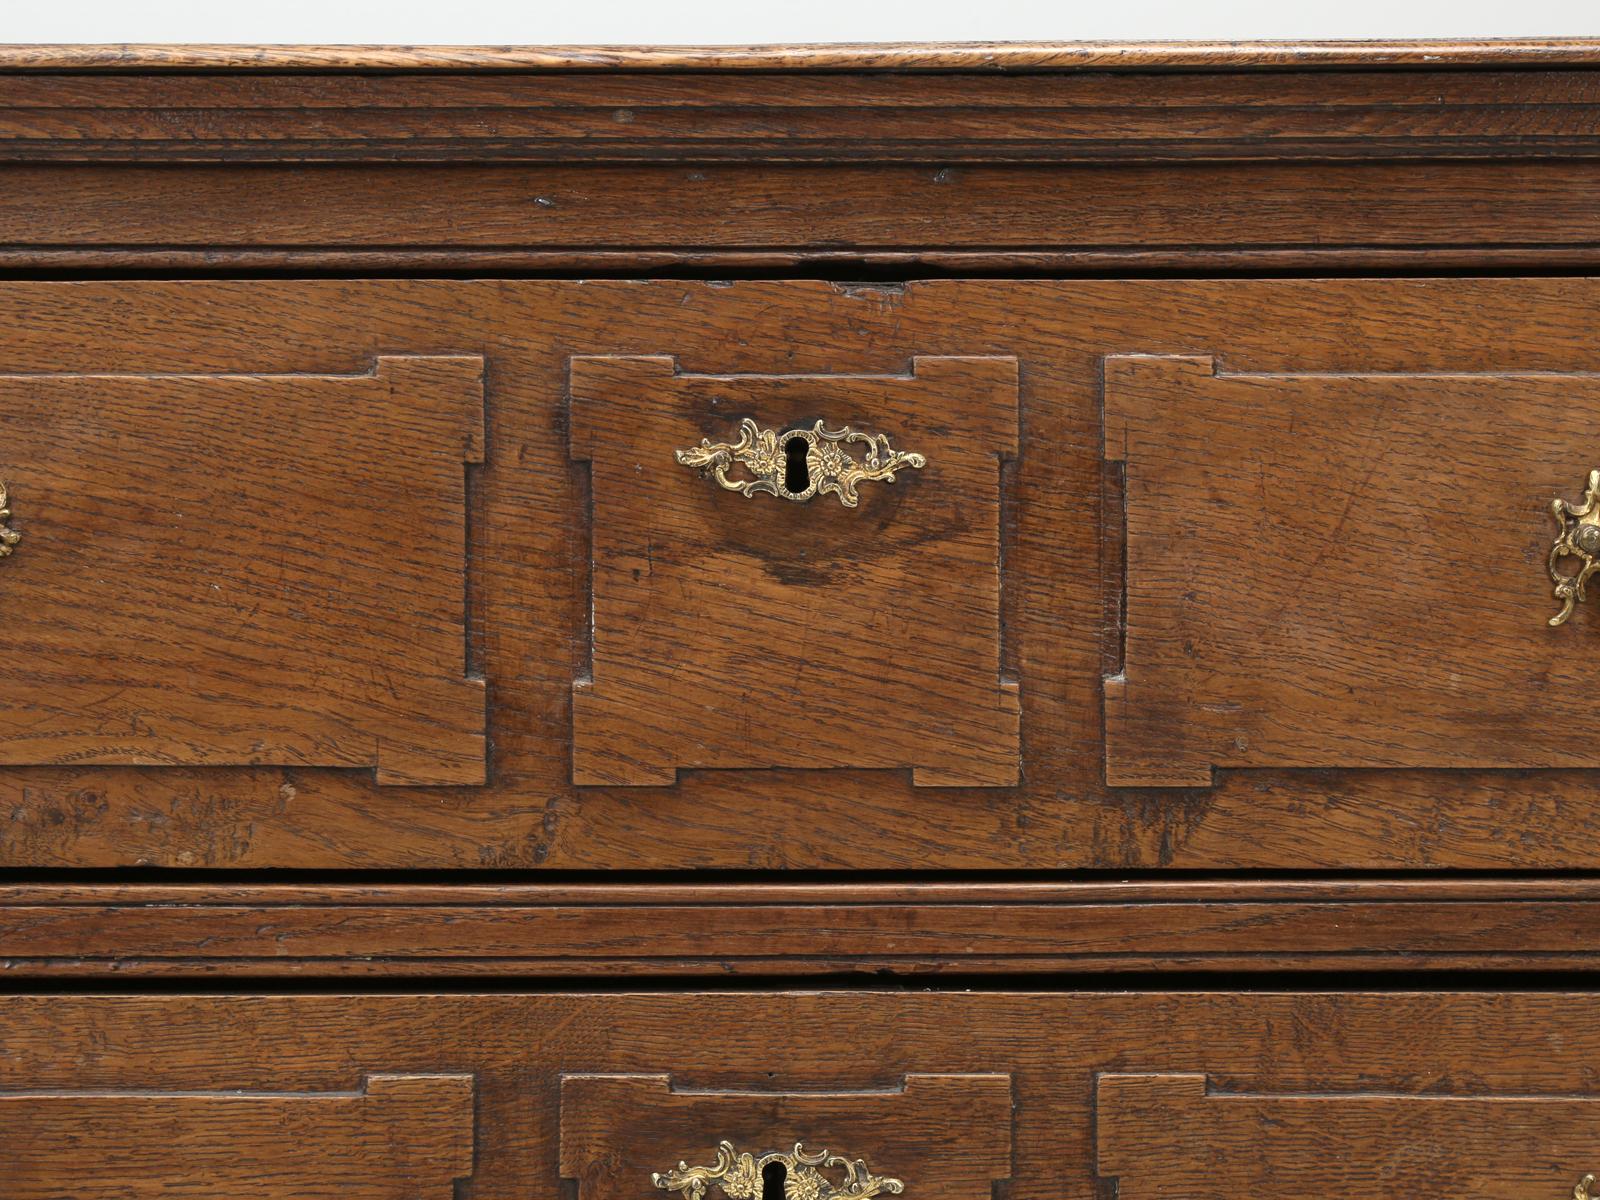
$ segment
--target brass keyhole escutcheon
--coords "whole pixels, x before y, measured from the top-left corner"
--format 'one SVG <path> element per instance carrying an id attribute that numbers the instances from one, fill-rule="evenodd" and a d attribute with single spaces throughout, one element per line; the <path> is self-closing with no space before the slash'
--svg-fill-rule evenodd
<path id="1" fill-rule="evenodd" d="M 758 426 L 754 420 L 747 418 L 740 421 L 738 441 L 716 443 L 704 438 L 699 446 L 674 451 L 675 461 L 713 478 L 722 487 L 749 497 L 763 492 L 800 503 L 822 494 L 836 495 L 844 507 L 855 508 L 858 504 L 857 485 L 869 481 L 893 483 L 899 470 L 924 468 L 927 460 L 922 454 L 895 450 L 886 434 L 867 434 L 846 426 L 831 431 L 821 419 L 808 428 L 793 428 L 780 432 Z M 744 477 L 729 475 L 737 469 Z"/>
<path id="2" fill-rule="evenodd" d="M 9 527 L 9 521 L 12 515 L 9 506 L 9 489 L 4 483 L 0 483 L 0 558 L 10 556 L 21 539 L 21 533 Z"/>
<path id="3" fill-rule="evenodd" d="M 1553 627 L 1564 625 L 1573 614 L 1577 605 L 1585 600 L 1588 580 L 1600 567 L 1600 468 L 1590 472 L 1584 499 L 1576 504 L 1559 497 L 1552 501 L 1551 510 L 1560 530 L 1549 555 L 1548 567 L 1554 586 L 1554 596 L 1562 605 L 1561 611 L 1548 622 Z M 1565 570 L 1569 557 L 1579 560 L 1576 571 Z"/>
<path id="4" fill-rule="evenodd" d="M 773 1152 L 758 1155 L 737 1150 L 732 1141 L 722 1140 L 717 1147 L 716 1162 L 709 1166 L 692 1166 L 682 1160 L 670 1171 L 651 1174 L 652 1183 L 659 1189 L 680 1193 L 682 1200 L 703 1200 L 713 1184 L 730 1200 L 866 1200 L 879 1195 L 898 1195 L 906 1189 L 902 1180 L 874 1175 L 863 1159 L 853 1159 L 826 1151 L 807 1153 L 799 1142 L 791 1153 Z"/>

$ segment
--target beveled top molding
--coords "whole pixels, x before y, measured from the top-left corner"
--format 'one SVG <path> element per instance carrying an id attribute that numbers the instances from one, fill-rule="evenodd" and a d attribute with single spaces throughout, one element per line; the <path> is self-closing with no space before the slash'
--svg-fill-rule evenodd
<path id="1" fill-rule="evenodd" d="M 1414 68 L 1600 66 L 1600 38 L 1549 39 L 1142 42 L 824 44 L 688 47 L 616 46 L 248 46 L 244 45 L 74 44 L 0 45 L 0 72 L 312 71 L 367 72 L 652 70 L 657 71 L 941 71 L 1210 70 L 1403 67 Z"/>
<path id="2" fill-rule="evenodd" d="M 637 163 L 1031 164 L 1584 159 L 1600 158 L 1600 40 L 1538 42 L 786 47 L 738 49 L 547 49 L 0 46 L 0 163 Z"/>

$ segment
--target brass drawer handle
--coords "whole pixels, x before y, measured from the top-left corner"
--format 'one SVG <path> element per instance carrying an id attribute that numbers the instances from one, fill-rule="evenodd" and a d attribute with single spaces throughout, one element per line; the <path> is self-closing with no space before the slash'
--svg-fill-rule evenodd
<path id="1" fill-rule="evenodd" d="M 691 1167 L 681 1160 L 675 1169 L 650 1176 L 658 1189 L 680 1192 L 686 1200 L 703 1200 L 710 1184 L 715 1183 L 730 1200 L 764 1200 L 769 1179 L 780 1185 L 784 1200 L 863 1200 L 881 1194 L 900 1194 L 905 1190 L 902 1180 L 872 1175 L 863 1159 L 853 1160 L 824 1151 L 809 1155 L 798 1142 L 791 1153 L 772 1152 L 759 1156 L 738 1151 L 730 1140 L 719 1143 L 715 1165 Z M 825 1176 L 819 1168 L 843 1170 L 843 1179 L 839 1183 Z M 772 1169 L 776 1165 L 781 1167 L 781 1173 Z"/>
<path id="2" fill-rule="evenodd" d="M 750 417 L 741 419 L 737 443 L 714 443 L 704 438 L 699 446 L 675 451 L 676 462 L 715 478 L 722 487 L 749 496 L 766 492 L 791 501 L 804 502 L 819 494 L 836 494 L 845 507 L 857 507 L 857 485 L 864 481 L 894 482 L 898 469 L 925 467 L 924 455 L 893 450 L 887 434 L 869 434 L 846 427 L 829 431 L 820 419 L 810 429 L 794 428 L 780 432 L 759 427 Z M 753 478 L 729 479 L 728 471 L 742 466 Z M 852 444 L 865 446 L 864 458 L 859 462 L 847 450 Z"/>
<path id="3" fill-rule="evenodd" d="M 1561 626 L 1571 617 L 1577 604 L 1585 600 L 1587 580 L 1600 568 L 1600 468 L 1590 472 L 1585 498 L 1577 505 L 1560 498 L 1553 500 L 1551 510 L 1560 529 L 1549 557 L 1549 572 L 1555 585 L 1555 598 L 1563 604 L 1562 610 L 1548 622 L 1552 626 Z M 1565 574 L 1560 569 L 1562 560 L 1568 557 L 1579 558 L 1581 565 L 1574 574 Z"/>
<path id="4" fill-rule="evenodd" d="M 9 494 L 7 486 L 0 482 L 0 558 L 11 555 L 14 548 L 21 538 L 21 534 L 7 526 L 11 513 L 9 506 Z"/>
<path id="5" fill-rule="evenodd" d="M 1596 1181 L 1596 1176 L 1592 1174 L 1586 1174 L 1573 1189 L 1573 1200 L 1591 1200 L 1591 1189 Z"/>

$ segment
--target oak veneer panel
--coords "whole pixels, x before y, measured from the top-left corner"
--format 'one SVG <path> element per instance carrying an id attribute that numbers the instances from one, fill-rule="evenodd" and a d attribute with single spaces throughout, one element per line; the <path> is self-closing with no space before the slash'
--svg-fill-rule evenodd
<path id="1" fill-rule="evenodd" d="M 908 768 L 918 786 L 1010 786 L 1021 770 L 1017 682 L 1003 677 L 1001 659 L 1001 462 L 1017 454 L 1018 388 L 1015 359 L 917 357 L 905 376 L 718 376 L 680 372 L 671 357 L 586 357 L 571 363 L 571 453 L 592 468 L 592 650 L 589 675 L 573 685 L 573 782 L 580 785 L 673 785 L 680 768 Z M 925 454 L 926 466 L 899 469 L 892 480 L 860 482 L 855 508 L 820 492 L 804 503 L 731 491 L 672 460 L 675 449 L 735 441 L 742 416 L 769 430 L 848 428 L 889 438 L 895 450 Z M 864 461 L 862 445 L 842 444 L 846 456 Z M 754 477 L 737 465 L 734 481 Z"/>
<path id="2" fill-rule="evenodd" d="M 483 461 L 483 362 L 478 357 L 383 357 L 368 374 L 14 374 L 0 376 L 1 469 L 22 543 L 3 566 L 6 651 L 0 660 L 0 768 L 57 763 L 180 766 L 245 765 L 373 767 L 381 784 L 481 784 L 485 774 L 484 683 L 466 674 L 466 464 Z"/>
<path id="3" fill-rule="evenodd" d="M 454 1182 L 473 1173 L 473 1080 L 467 1075 L 370 1075 L 358 1092 L 161 1091 L 136 1088 L 87 1091 L 0 1091 L 0 1123 L 4 1129 L 4 1193 L 8 1200 L 143 1200 L 178 1195 L 229 1200 L 244 1196 L 279 1200 L 451 1200 Z"/>
<path id="4" fill-rule="evenodd" d="M 924 281 L 894 289 L 784 280 L 734 283 L 493 280 L 13 282 L 0 289 L 0 368 L 12 373 L 109 372 L 366 373 L 376 353 L 482 353 L 488 367 L 490 453 L 472 481 L 471 659 L 490 680 L 493 780 L 473 790 L 374 788 L 368 772 L 301 768 L 6 767 L 0 773 L 0 863 L 17 868 L 147 865 L 224 868 L 795 869 L 1571 869 L 1574 848 L 1600 836 L 1593 770 L 1223 768 L 1210 789 L 1107 788 L 1104 777 L 1102 679 L 1116 671 L 1121 588 L 1121 479 L 1102 457 L 1102 362 L 1120 353 L 1212 354 L 1233 374 L 1561 374 L 1600 372 L 1600 285 L 1579 278 L 1412 280 Z M 590 468 L 571 460 L 566 391 L 573 356 L 660 355 L 669 346 L 687 373 L 903 375 L 915 355 L 1017 359 L 1022 453 L 1005 470 L 1002 669 L 1019 681 L 1024 769 L 1017 787 L 916 788 L 905 770 L 686 770 L 673 787 L 575 787 L 571 781 L 571 685 L 589 669 Z M 1528 521 L 1527 587 L 1543 589 L 1548 496 L 1572 491 L 1564 464 Z M 1528 614 L 1539 634 L 1550 609 L 1542 591 Z M 1578 645 L 1595 628 L 1592 612 L 1566 630 Z M 26 563 L 27 542 L 0 572 Z M 18 492 L 18 523 L 32 519 Z"/>
<path id="5" fill-rule="evenodd" d="M 1338 1095 L 1277 1095 L 1214 1090 L 1205 1074 L 1101 1075 L 1097 1086 L 1096 1141 L 1098 1174 L 1116 1178 L 1120 1200 L 1151 1200 L 1171 1194 L 1176 1179 L 1192 1200 L 1222 1200 L 1274 1194 L 1289 1179 L 1297 1192 L 1376 1200 L 1427 1193 L 1446 1180 L 1451 1194 L 1472 1200 L 1540 1200 L 1567 1195 L 1580 1177 L 1589 1173 L 1600 1126 L 1600 1097 L 1571 1094 L 1565 1087 L 1546 1095 L 1487 1096 L 1455 1089 L 1425 1096 L 1356 1091 Z"/>
<path id="6" fill-rule="evenodd" d="M 571 1075 L 561 1078 L 561 1175 L 577 1182 L 579 1200 L 635 1200 L 652 1174 L 686 1160 L 691 1166 L 715 1163 L 717 1143 L 726 1139 L 746 1153 L 789 1152 L 798 1141 L 812 1154 L 826 1149 L 850 1159 L 864 1159 L 874 1175 L 900 1178 L 929 1200 L 990 1200 L 996 1182 L 1010 1177 L 1012 1109 L 1010 1079 L 1004 1075 L 908 1075 L 898 1087 L 876 1090 L 782 1092 L 770 1089 L 677 1090 L 670 1075 Z M 837 1167 L 824 1172 L 837 1179 Z"/>
<path id="7" fill-rule="evenodd" d="M 473 1075 L 477 1157 L 467 1188 L 476 1200 L 515 1200 L 559 1194 L 563 1181 L 560 1089 L 563 1075 L 670 1075 L 679 1091 L 744 1094 L 756 1109 L 788 1094 L 893 1093 L 912 1075 L 1006 1075 L 1015 1099 L 1009 1122 L 992 1123 L 987 1106 L 950 1122 L 945 1163 L 968 1147 L 986 1160 L 1010 1124 L 1009 1191 L 1012 1200 L 1094 1200 L 1110 1183 L 1096 1170 L 1096 1079 L 1110 1073 L 1204 1074 L 1214 1091 L 1268 1095 L 1389 1094 L 1470 1102 L 1493 1097 L 1570 1097 L 1588 1107 L 1600 1092 L 1600 1009 L 1591 993 L 1182 993 L 918 992 L 860 989 L 823 991 L 365 995 L 10 995 L 0 999 L 0 1091 L 256 1091 L 312 1093 L 357 1091 L 371 1062 L 392 1073 Z M 1354 1148 L 1352 1170 L 1403 1172 L 1416 1147 L 1378 1136 Z M 1593 1165 L 1594 1141 L 1578 1147 L 1553 1143 L 1549 1167 L 1562 1173 L 1560 1200 Z M 941 1186 L 922 1164 L 894 1162 L 909 1198 Z M 702 1127 L 654 1171 L 717 1141 L 717 1129 Z M 877 1158 L 875 1145 L 842 1142 L 832 1150 Z M 1180 1176 L 1186 1186 L 1204 1190 L 1205 1180 Z M 656 1196 L 646 1177 L 635 1195 Z"/>
<path id="8" fill-rule="evenodd" d="M 1107 778 L 1115 786 L 1209 786 L 1214 767 L 1598 767 L 1600 746 L 1586 746 L 1556 714 L 1580 712 L 1594 700 L 1596 665 L 1588 612 L 1558 630 L 1546 624 L 1559 606 L 1537 564 L 1555 536 L 1548 504 L 1558 494 L 1577 500 L 1592 466 L 1569 432 L 1600 417 L 1600 379 L 1586 375 L 1249 375 L 1221 373 L 1211 357 L 1116 357 L 1106 361 L 1105 455 L 1125 468 L 1126 607 L 1122 673 L 1106 682 Z"/>

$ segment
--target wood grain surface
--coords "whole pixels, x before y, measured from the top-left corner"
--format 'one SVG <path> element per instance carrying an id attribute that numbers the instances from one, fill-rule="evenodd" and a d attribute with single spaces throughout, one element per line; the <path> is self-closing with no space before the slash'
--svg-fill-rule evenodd
<path id="1" fill-rule="evenodd" d="M 1559 1200 L 1593 1170 L 1600 1030 L 1593 994 L 1549 989 L 1600 967 L 1600 883 L 1579 870 L 1599 831 L 1589 681 L 1600 609 L 1548 630 L 1549 499 L 1580 487 L 1600 365 L 1600 250 L 1600 41 L 695 48 L 0 47 L 0 471 L 23 542 L 0 573 L 0 1195 L 18 1200 L 652 1197 L 651 1172 L 713 1159 L 724 1137 L 753 1152 L 828 1147 L 934 1200 L 1322 1194 Z M 775 427 L 851 422 L 929 459 L 849 509 L 733 495 L 671 462 L 674 449 L 731 436 L 741 416 Z M 1000 980 L 1183 971 L 1219 991 L 1007 992 Z M 1506 990 L 1373 991 L 1391 972 L 1469 969 Z"/>
<path id="2" fill-rule="evenodd" d="M 985 271 L 1140 270 L 1141 256 L 1155 252 L 1160 270 L 1267 270 L 1381 261 L 1385 270 L 1425 269 L 1440 256 L 1460 269 L 1488 250 L 1515 254 L 1511 262 L 1600 264 L 1600 181 L 1588 160 L 1510 158 L 1492 161 L 1334 162 L 1312 167 L 1256 162 L 1055 166 L 975 163 L 850 165 L 736 163 L 581 164 L 403 163 L 388 166 L 259 164 L 232 170 L 210 164 L 15 164 L 0 195 L 0 239 L 8 268 L 225 270 L 252 263 L 252 269 L 396 270 L 473 271 L 486 262 L 502 269 L 714 270 L 754 263 L 898 264 L 901 269 L 977 252 Z"/>
<path id="3" fill-rule="evenodd" d="M 0 889 L 0 975 L 14 980 L 100 975 L 123 977 L 489 977 L 599 975 L 618 977 L 1006 974 L 1196 970 L 1212 972 L 1480 970 L 1592 971 L 1600 962 L 1600 883 L 1578 879 L 1527 880 L 1502 878 L 1283 882 L 1163 879 L 1121 883 L 523 884 L 24 884 Z"/>
<path id="4" fill-rule="evenodd" d="M 476 357 L 383 357 L 365 374 L 94 373 L 104 354 L 87 328 L 74 373 L 0 375 L 0 470 L 22 542 L 4 565 L 5 652 L 0 658 L 0 767 L 46 764 L 371 766 L 382 784 L 482 783 L 485 772 L 483 680 L 466 677 L 466 468 L 483 460 L 483 361 Z"/>
<path id="5" fill-rule="evenodd" d="M 1593 158 L 1599 150 L 1600 75 L 1575 69 L 1346 72 L 914 74 L 884 72 L 840 74 L 588 73 L 533 76 L 522 74 L 6 74 L 0 49 L 0 161 L 100 163 L 672 162 L 1059 163 L 1382 160 Z"/>
<path id="6" fill-rule="evenodd" d="M 490 785 L 471 789 L 377 789 L 357 770 L 68 766 L 0 770 L 0 860 L 13 867 L 1071 869 L 1082 868 L 1565 868 L 1595 831 L 1590 772 L 1550 769 L 1222 770 L 1210 788 L 1105 787 L 1101 678 L 1118 670 L 1122 589 L 1121 481 L 1102 459 L 1101 365 L 1109 355 L 1207 353 L 1231 373 L 1583 373 L 1597 369 L 1587 331 L 1600 318 L 1600 290 L 1584 280 L 922 282 L 900 287 L 761 283 L 458 281 L 13 282 L 0 291 L 1 369 L 13 373 L 362 373 L 375 355 L 482 354 L 487 364 L 488 454 L 473 490 L 468 607 L 479 635 L 470 648 L 489 684 L 493 769 Z M 1016 788 L 915 788 L 906 770 L 688 770 L 674 787 L 575 787 L 571 782 L 571 685 L 586 672 L 590 652 L 590 468 L 571 461 L 565 396 L 573 356 L 673 354 L 690 374 L 903 374 L 913 356 L 1013 357 L 1019 362 L 1022 441 L 1002 529 L 1002 667 L 1020 681 L 1023 778 Z M 1543 557 L 1553 537 L 1542 484 L 1528 506 L 1503 513 L 1503 533 L 1525 557 L 1530 597 L 1544 584 Z M 1562 639 L 1580 663 L 1594 621 L 1538 628 L 1542 609 L 1529 614 L 1538 632 Z M 684 504 L 704 503 L 707 483 L 680 472 Z M 0 573 L 27 569 L 29 541 Z M 17 491 L 19 527 L 33 518 Z"/>
<path id="7" fill-rule="evenodd" d="M 562 1177 L 577 1181 L 579 1200 L 631 1200 L 640 1194 L 639 1181 L 682 1161 L 709 1166 L 716 1161 L 717 1143 L 726 1139 L 742 1152 L 789 1151 L 802 1142 L 809 1154 L 829 1151 L 852 1161 L 862 1157 L 864 1144 L 873 1147 L 867 1166 L 875 1176 L 910 1176 L 916 1194 L 934 1200 L 987 1200 L 1011 1172 L 1012 1097 L 1009 1077 L 992 1074 L 908 1074 L 899 1086 L 886 1090 L 815 1091 L 675 1089 L 671 1075 L 567 1074 L 560 1081 L 560 1157 Z M 827 1166 L 823 1175 L 837 1183 L 841 1169 Z"/>
<path id="8" fill-rule="evenodd" d="M 1298 1190 L 1376 1200 L 1423 1191 L 1447 1179 L 1453 1195 L 1484 1198 L 1562 1196 L 1591 1168 L 1572 1169 L 1591 1151 L 1600 1128 L 1600 1096 L 1567 1094 L 1479 1096 L 1453 1089 L 1423 1096 L 1355 1090 L 1341 1094 L 1269 1094 L 1214 1090 L 1205 1074 L 1119 1074 L 1099 1076 L 1096 1097 L 1096 1163 L 1100 1175 L 1117 1179 L 1117 1195 L 1128 1200 L 1150 1200 L 1168 1194 L 1179 1178 L 1186 1196 L 1214 1200 L 1265 1194 L 1292 1177 Z"/>
<path id="9" fill-rule="evenodd" d="M 454 1182 L 473 1174 L 473 1077 L 459 1074 L 367 1075 L 353 1091 L 275 1091 L 129 1087 L 85 1090 L 15 1090 L 10 1083 L 0 1094 L 0 1119 L 5 1129 L 5 1194 L 9 1200 L 132 1200 L 179 1195 L 222 1198 L 245 1195 L 320 1200 L 450 1200 Z"/>
<path id="10" fill-rule="evenodd" d="M 1517 69 L 1552 64 L 1585 66 L 1600 63 L 1600 41 L 1590 38 L 1511 38 L 1495 39 L 1017 42 L 855 44 L 842 43 L 739 46 L 383 46 L 106 44 L 17 44 L 0 46 L 0 70 L 11 72 L 113 72 L 326 70 L 358 73 L 635 70 L 802 71 L 955 71 L 1154 70 L 1184 68 L 1220 71 L 1261 68 L 1422 66 L 1430 69 L 1489 66 Z"/>
<path id="11" fill-rule="evenodd" d="M 1594 269 L 1600 258 L 1592 161 L 1600 151 L 1596 42 L 776 47 L 739 50 L 206 47 L 0 47 L 0 160 L 10 164 L 0 206 L 0 268 L 44 271 L 611 271 L 1039 272 Z"/>
<path id="12" fill-rule="evenodd" d="M 1546 624 L 1559 607 L 1529 534 L 1535 513 L 1546 516 L 1557 495 L 1577 500 L 1593 466 L 1569 432 L 1600 417 L 1600 384 L 1589 375 L 1224 374 L 1206 357 L 1120 357 L 1106 360 L 1105 439 L 1107 461 L 1121 463 L 1125 476 L 1126 608 L 1122 671 L 1106 681 L 1107 776 L 1115 786 L 1207 786 L 1215 766 L 1510 768 L 1598 767 L 1600 751 L 1574 739 L 1567 718 L 1591 704 L 1595 679 L 1591 613 L 1561 631 Z"/>
<path id="13" fill-rule="evenodd" d="M 1018 385 L 1015 359 L 916 357 L 904 376 L 696 375 L 680 371 L 671 357 L 575 357 L 570 368 L 572 458 L 590 464 L 592 641 L 588 674 L 573 684 L 573 782 L 580 785 L 671 785 L 682 768 L 908 768 L 916 786 L 1015 786 L 1021 773 L 1017 684 L 1001 667 L 1002 464 L 1018 452 Z M 774 434 L 814 426 L 886 437 L 894 450 L 922 454 L 925 464 L 859 484 L 854 507 L 828 493 L 799 504 L 771 494 L 745 496 L 673 461 L 674 450 L 737 442 L 741 417 Z M 861 444 L 841 443 L 838 451 L 862 463 L 868 452 Z M 755 477 L 741 464 L 730 473 L 735 481 Z"/>
<path id="14" fill-rule="evenodd" d="M 10 996 L 0 1000 L 0 1093 L 265 1091 L 304 1094 L 302 1113 L 323 1093 L 355 1093 L 372 1073 L 471 1076 L 476 1114 L 470 1193 L 479 1200 L 546 1195 L 616 1175 L 640 1196 L 656 1195 L 647 1175 L 714 1148 L 722 1123 L 770 1138 L 783 1151 L 813 1136 L 804 1119 L 849 1104 L 865 1111 L 832 1148 L 903 1178 L 907 1196 L 950 1194 L 937 1171 L 946 1162 L 964 1178 L 1001 1170 L 1015 1200 L 1104 1195 L 1114 1164 L 1139 1189 L 1163 1166 L 1196 1195 L 1219 1196 L 1207 1173 L 1248 1182 L 1297 1177 L 1346 1183 L 1355 1195 L 1394 1195 L 1374 1180 L 1419 1178 L 1428 1163 L 1469 1167 L 1449 1180 L 1463 1196 L 1561 1197 L 1594 1165 L 1585 1116 L 1594 1105 L 1600 1022 L 1590 993 L 911 993 L 879 990 L 720 993 L 502 995 Z M 1218 1134 L 1211 1142 L 1159 1126 L 1163 1109 L 1176 1125 L 1193 1111 L 1167 1104 L 1148 1114 L 1129 1104 L 1096 1113 L 1101 1078 L 1127 1074 L 1206 1077 L 1209 1094 L 1258 1096 L 1261 1115 L 1291 1118 L 1283 1132 L 1211 1116 L 1202 1100 L 1196 1117 Z M 590 1145 L 563 1139 L 562 1079 L 575 1075 L 668 1076 L 676 1103 L 608 1114 Z M 907 1112 L 920 1075 L 1008 1076 L 1012 1102 L 1008 1120 L 987 1103 L 932 1108 L 925 1122 Z M 110 1126 L 104 1140 L 54 1158 L 39 1181 L 70 1195 L 77 1163 L 137 1148 Z M 229 1153 L 249 1157 L 282 1145 L 281 1131 L 258 1127 L 229 1144 Z M 1319 1134 L 1288 1112 L 1294 1096 L 1323 1097 L 1330 1115 Z M 1156 1158 L 1096 1162 L 1096 1150 L 1140 1141 L 1146 1129 Z M 1394 1123 L 1363 1118 L 1364 1096 L 1377 1106 L 1426 1114 Z M 457 1145 L 462 1121 L 442 1118 L 423 1145 Z M 1504 1142 L 1485 1135 L 1485 1110 L 1510 1114 Z M 439 1175 L 460 1171 L 456 1154 L 428 1154 L 424 1163 Z M 195 1195 L 234 1196 L 239 1190 L 205 1185 L 221 1177 L 196 1174 Z M 297 1196 L 264 1172 L 252 1195 Z M 389 1148 L 375 1148 L 363 1161 L 381 1178 Z M 1542 1105 L 1544 1132 L 1514 1117 Z M 659 1147 L 667 1161 L 643 1161 L 635 1148 Z M 930 1149 L 925 1162 L 905 1153 L 921 1139 Z M 1008 1162 L 994 1161 L 1010 1127 Z M 735 1110 L 729 1093 L 745 1097 L 748 1113 Z"/>

